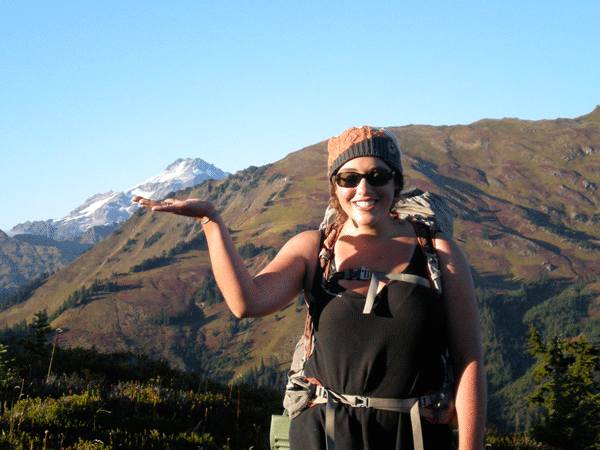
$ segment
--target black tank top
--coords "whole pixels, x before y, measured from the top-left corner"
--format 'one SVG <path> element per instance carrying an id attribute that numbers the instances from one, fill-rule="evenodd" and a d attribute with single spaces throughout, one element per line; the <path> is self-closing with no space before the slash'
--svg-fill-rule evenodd
<path id="1" fill-rule="evenodd" d="M 411 283 L 399 281 L 390 281 L 377 296 L 372 314 L 362 314 L 366 297 L 344 292 L 334 297 L 325 292 L 320 282 L 313 293 L 313 297 L 316 301 L 312 308 L 315 343 L 314 351 L 305 368 L 307 376 L 316 378 L 326 387 L 340 393 L 378 397 L 407 398 L 422 395 L 439 388 L 443 381 L 444 369 L 441 357 L 445 348 L 445 315 L 441 298 L 433 289 Z M 416 248 L 405 272 L 427 277 L 425 260 L 420 248 Z"/>
<path id="2" fill-rule="evenodd" d="M 385 398 L 410 398 L 425 395 L 440 388 L 445 375 L 442 357 L 446 348 L 445 312 L 441 297 L 434 289 L 403 281 L 390 281 L 378 294 L 371 314 L 362 314 L 366 297 L 344 292 L 336 296 L 329 295 L 320 282 L 323 277 L 319 275 L 312 293 L 314 302 L 310 307 L 314 325 L 315 349 L 305 365 L 305 376 L 315 378 L 324 386 L 338 393 Z M 398 436 L 398 413 L 336 404 L 336 448 L 351 449 L 394 449 L 402 447 L 401 442 L 406 442 L 407 448 L 412 449 L 411 423 L 399 427 L 407 431 Z M 306 409 L 292 423 L 290 435 L 292 449 L 324 449 L 324 436 L 321 428 L 324 424 L 323 404 Z M 447 426 L 433 425 L 423 421 L 425 448 L 445 449 L 450 447 L 451 431 Z M 427 278 L 424 253 L 417 247 L 405 272 Z"/>

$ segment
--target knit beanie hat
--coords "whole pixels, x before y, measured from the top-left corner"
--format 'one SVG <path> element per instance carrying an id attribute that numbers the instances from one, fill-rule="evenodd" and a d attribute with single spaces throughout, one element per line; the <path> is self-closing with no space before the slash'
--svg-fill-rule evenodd
<path id="1" fill-rule="evenodd" d="M 403 173 L 401 162 L 401 151 L 396 138 L 391 132 L 382 128 L 378 128 L 367 126 L 363 126 L 359 128 L 352 127 L 347 130 L 338 136 L 332 137 L 328 142 L 328 177 L 331 178 L 343 164 L 352 159 L 363 156 L 379 157 L 384 161 L 394 170 L 401 174 Z"/>

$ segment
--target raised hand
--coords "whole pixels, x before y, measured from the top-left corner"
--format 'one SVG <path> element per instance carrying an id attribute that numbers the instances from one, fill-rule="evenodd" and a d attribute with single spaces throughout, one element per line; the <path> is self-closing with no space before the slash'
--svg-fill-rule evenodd
<path id="1" fill-rule="evenodd" d="M 209 202 L 198 199 L 176 200 L 178 199 L 168 199 L 161 201 L 155 201 L 136 196 L 131 200 L 143 206 L 151 209 L 152 211 L 165 212 L 188 217 L 192 217 L 200 219 L 207 218 L 211 218 L 215 216 L 216 210 L 213 205 Z"/>

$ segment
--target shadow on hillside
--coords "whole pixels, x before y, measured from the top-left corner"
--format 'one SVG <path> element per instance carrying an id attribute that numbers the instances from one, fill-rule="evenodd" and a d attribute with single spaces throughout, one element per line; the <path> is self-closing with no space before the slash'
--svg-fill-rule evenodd
<path id="1" fill-rule="evenodd" d="M 475 286 L 486 289 L 492 289 L 496 290 L 501 289 L 513 290 L 518 288 L 520 286 L 521 282 L 515 279 L 511 276 L 502 275 L 494 272 L 477 272 L 472 268 L 473 279 Z"/>
<path id="2" fill-rule="evenodd" d="M 168 325 L 181 326 L 187 326 L 196 329 L 200 328 L 215 320 L 217 315 L 218 314 L 214 314 L 208 317 L 205 316 L 204 312 L 201 308 L 194 304 L 189 306 L 187 309 L 176 316 L 169 319 Z"/>
<path id="3" fill-rule="evenodd" d="M 568 239 L 579 241 L 589 241 L 598 239 L 583 232 L 570 229 L 563 225 L 552 222 L 547 214 L 522 206 L 519 207 L 526 213 L 532 222 L 539 226 L 551 229 L 556 234 L 563 236 Z"/>
<path id="4" fill-rule="evenodd" d="M 481 213 L 494 214 L 498 211 L 472 209 L 465 206 L 470 202 L 469 199 L 490 199 L 501 204 L 517 208 L 522 211 L 528 220 L 535 225 L 549 230 L 560 237 L 580 242 L 590 242 L 598 238 L 583 232 L 572 230 L 561 224 L 554 223 L 548 214 L 520 205 L 512 203 L 504 199 L 490 195 L 470 183 L 465 182 L 440 174 L 437 165 L 417 157 L 412 157 L 418 162 L 412 165 L 413 169 L 423 174 L 439 187 L 448 193 L 447 199 L 456 210 L 461 212 L 465 220 L 477 223 L 489 222 L 495 219 L 484 215 Z M 548 242 L 522 235 L 514 230 L 503 225 L 496 221 L 500 227 L 496 231 L 510 235 L 521 237 L 546 250 L 561 255 L 561 248 Z"/>
<path id="5" fill-rule="evenodd" d="M 119 284 L 114 290 L 113 292 L 129 291 L 130 290 L 140 289 L 143 286 L 140 284 L 129 284 L 121 285 Z"/>
<path id="6" fill-rule="evenodd" d="M 207 316 L 205 314 L 201 324 L 202 327 L 211 323 L 218 319 L 220 315 L 221 317 L 222 312 L 217 311 L 212 314 Z M 201 311 L 204 313 L 204 310 Z"/>

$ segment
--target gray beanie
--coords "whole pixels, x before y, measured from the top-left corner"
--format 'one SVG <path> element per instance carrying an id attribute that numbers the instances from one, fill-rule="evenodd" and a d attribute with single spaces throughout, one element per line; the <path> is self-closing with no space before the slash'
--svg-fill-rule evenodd
<path id="1" fill-rule="evenodd" d="M 352 159 L 363 156 L 368 156 L 379 157 L 400 174 L 403 173 L 401 162 L 401 151 L 396 138 L 391 132 L 382 128 L 376 128 L 368 126 L 363 126 L 359 128 L 352 127 L 338 136 L 331 138 L 328 143 L 328 177 L 331 178 L 343 164 Z"/>

